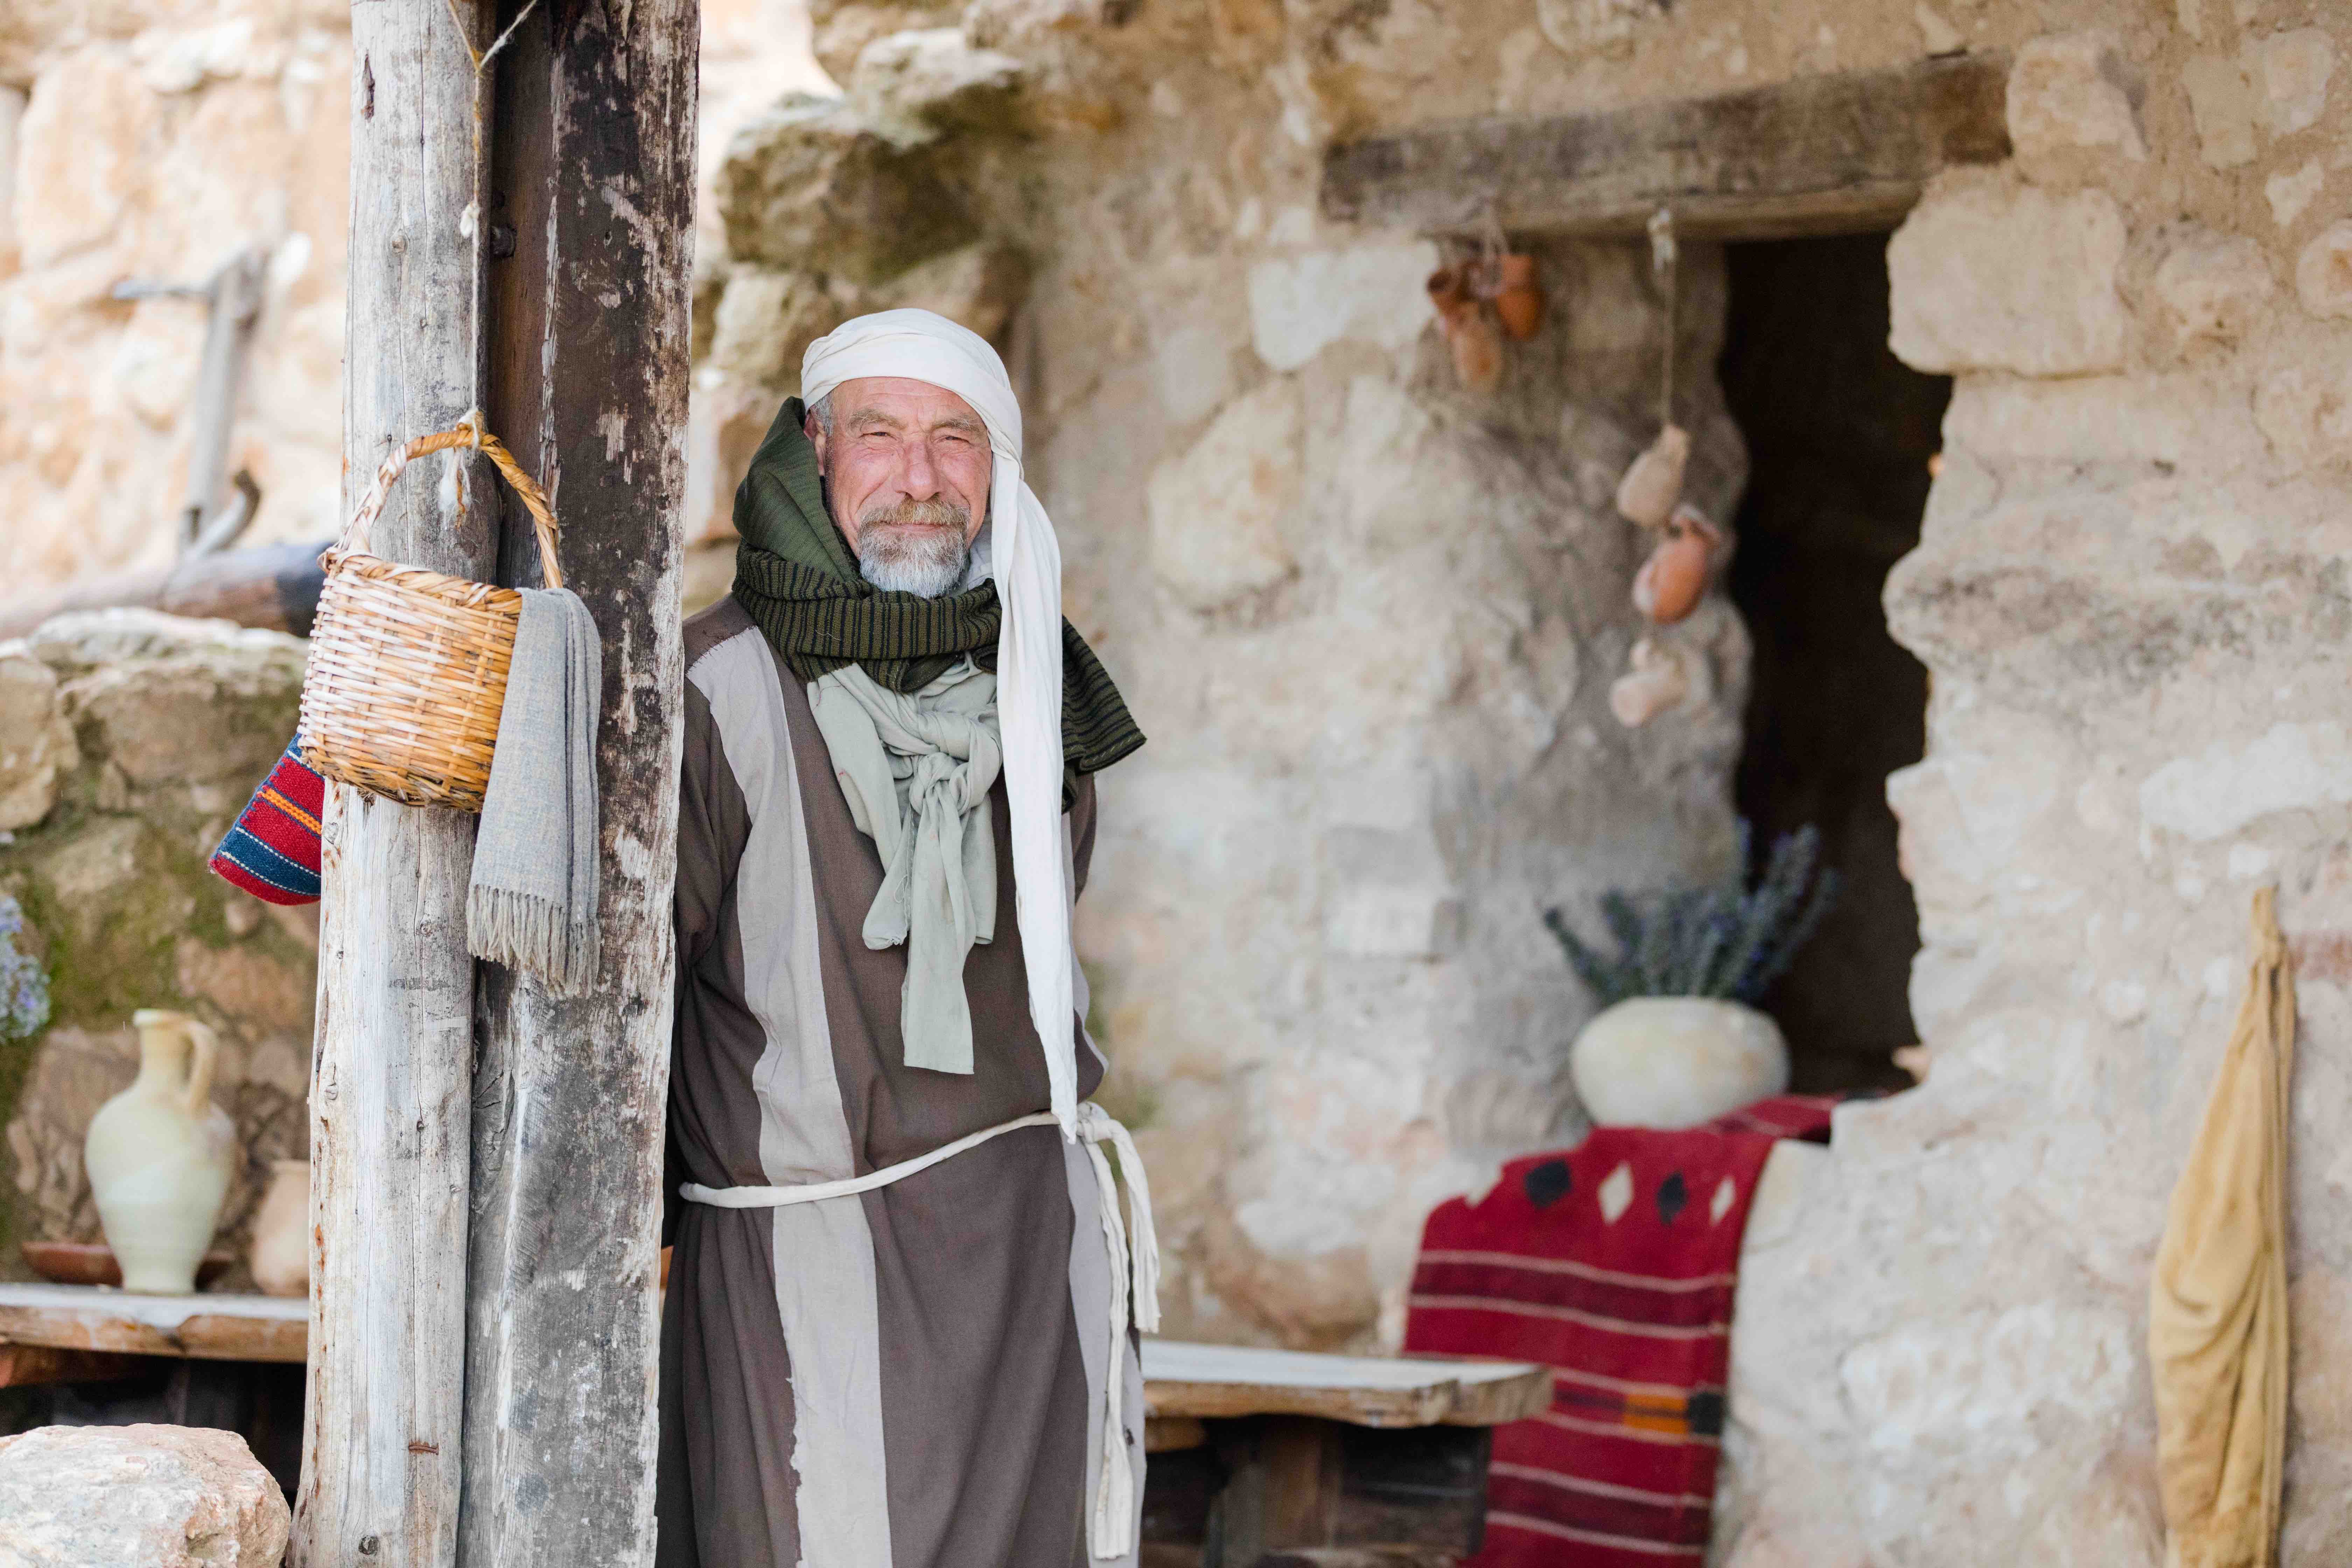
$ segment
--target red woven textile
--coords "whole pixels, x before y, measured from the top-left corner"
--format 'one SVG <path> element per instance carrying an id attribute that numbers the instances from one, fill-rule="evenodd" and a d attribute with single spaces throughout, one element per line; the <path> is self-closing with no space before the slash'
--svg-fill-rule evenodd
<path id="1" fill-rule="evenodd" d="M 1553 1407 L 1542 1416 L 1498 1428 L 1494 1436 L 1485 1543 L 1469 1568 L 1661 1568 L 1701 1562 L 1706 1548 L 1725 1405 L 1730 1326 L 1739 1247 L 1756 1182 L 1778 1136 L 1825 1137 L 1835 1096 L 1768 1100 L 1706 1127 L 1675 1132 L 1600 1128 L 1573 1150 L 1514 1161 L 1486 1195 L 1444 1203 L 1428 1219 L 1411 1299 L 1405 1348 L 1409 1353 L 1487 1356 L 1542 1363 L 1555 1371 Z"/>
<path id="2" fill-rule="evenodd" d="M 324 807 L 324 780 L 299 757 L 299 742 L 290 745 L 260 784 L 212 857 L 210 866 L 217 876 L 272 904 L 299 905 L 318 902 L 320 898 L 320 819 Z"/>

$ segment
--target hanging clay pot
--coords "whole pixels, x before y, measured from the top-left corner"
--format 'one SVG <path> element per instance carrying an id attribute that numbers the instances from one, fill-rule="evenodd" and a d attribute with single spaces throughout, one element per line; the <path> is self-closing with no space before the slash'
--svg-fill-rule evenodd
<path id="1" fill-rule="evenodd" d="M 1689 694 L 1690 681 L 1682 664 L 1673 652 L 1646 637 L 1637 641 L 1631 653 L 1629 672 L 1612 684 L 1608 700 L 1612 712 L 1626 728 L 1639 728 L 1664 712 L 1680 705 Z"/>
<path id="2" fill-rule="evenodd" d="M 1444 268 L 1431 275 L 1426 285 L 1433 304 L 1436 309 L 1458 379 L 1467 391 L 1482 395 L 1491 390 L 1498 380 L 1502 365 L 1502 336 L 1477 297 L 1466 268 Z"/>
<path id="3" fill-rule="evenodd" d="M 1685 504 L 1674 510 L 1662 538 L 1637 574 L 1633 587 L 1633 605 L 1654 625 L 1670 625 L 1687 617 L 1705 594 L 1710 578 L 1716 552 L 1724 542 L 1722 531 L 1695 508 Z"/>
<path id="4" fill-rule="evenodd" d="M 91 1119 L 83 1158 L 105 1237 L 120 1263 L 125 1289 L 169 1294 L 189 1294 L 226 1198 L 235 1159 L 235 1130 L 228 1117 L 209 1099 L 218 1040 L 212 1028 L 183 1013 L 146 1008 L 134 1014 L 142 1066 L 133 1085 L 101 1106 Z"/>
<path id="5" fill-rule="evenodd" d="M 1615 503 L 1621 514 L 1643 527 L 1660 527 L 1666 521 L 1679 498 L 1690 447 L 1690 437 L 1680 426 L 1666 425 L 1651 446 L 1628 468 L 1618 487 Z"/>
<path id="6" fill-rule="evenodd" d="M 1506 254 L 1498 258 L 1494 301 L 1502 330 L 1515 341 L 1526 341 L 1540 328 L 1546 300 L 1536 278 L 1535 258 L 1528 255 Z"/>
<path id="7" fill-rule="evenodd" d="M 272 1162 L 272 1175 L 253 1224 L 248 1262 L 257 1285 L 264 1294 L 279 1297 L 299 1297 L 306 1293 L 311 1254 L 310 1242 L 310 1163 L 303 1160 L 281 1159 Z"/>

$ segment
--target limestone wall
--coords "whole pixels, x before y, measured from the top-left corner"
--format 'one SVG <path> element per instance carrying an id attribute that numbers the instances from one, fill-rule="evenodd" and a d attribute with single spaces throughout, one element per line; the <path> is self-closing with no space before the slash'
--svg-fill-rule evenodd
<path id="1" fill-rule="evenodd" d="M 179 1008 L 212 1022 L 223 1037 L 212 1099 L 236 1121 L 241 1156 L 221 1221 L 222 1241 L 240 1256 L 231 1286 L 244 1280 L 242 1247 L 273 1159 L 305 1157 L 317 928 L 314 910 L 270 907 L 211 875 L 205 861 L 294 729 L 304 645 L 285 636 L 131 611 L 58 617 L 27 640 L 0 645 L 0 887 L 25 909 L 35 950 L 50 976 L 51 1025 L 39 1037 L 0 1047 L 0 1111 L 11 1182 L 0 1191 L 0 1279 L 30 1278 L 15 1244 L 22 1238 L 98 1240 L 98 1218 L 80 1156 L 90 1114 L 136 1076 L 139 1054 L 130 1016 L 140 1007 Z"/>
<path id="2" fill-rule="evenodd" d="M 2352 252 L 2338 167 L 2351 119 L 2342 64 L 2352 33 L 2323 8 L 2183 6 L 2116 34 L 2047 36 L 2020 51 L 2009 99 L 2014 162 L 1939 182 L 1891 244 L 1895 350 L 1915 365 L 1958 374 L 1922 543 L 1887 586 L 1894 629 L 1934 670 L 1927 761 L 1889 781 L 1926 938 L 1911 1002 L 1935 1065 L 1922 1090 L 1840 1117 L 1834 1151 L 1816 1163 L 1805 1226 L 1750 1259 L 1741 1293 L 1733 1394 L 1738 1500 L 1718 1533 L 1738 1567 L 2008 1561 L 2130 1566 L 2160 1561 L 2143 1303 L 2166 1202 L 2242 991 L 2250 891 L 2274 880 L 2297 963 L 2302 1011 L 2290 1195 L 2295 1375 L 2284 1563 L 2338 1563 L 2352 1551 L 2352 1436 L 2341 1392 L 2352 1348 L 2352 1237 L 2337 1221 L 2352 1175 L 2340 1158 L 2351 1060 L 2352 752 L 2344 728 L 2352 618 L 2344 412 Z"/>
<path id="3" fill-rule="evenodd" d="M 268 254 L 268 279 L 228 467 L 251 468 L 266 495 L 250 539 L 317 539 L 333 531 L 341 460 L 340 397 L 349 75 L 346 7 L 331 0 L 269 0 L 220 5 L 188 0 L 122 0 L 99 5 L 29 0 L 0 11 L 0 409 L 1 598 L 101 570 L 168 563 L 184 482 L 190 399 L 206 321 L 203 302 L 167 298 L 119 302 L 110 293 L 121 279 L 201 284 L 222 261 L 248 246 Z"/>

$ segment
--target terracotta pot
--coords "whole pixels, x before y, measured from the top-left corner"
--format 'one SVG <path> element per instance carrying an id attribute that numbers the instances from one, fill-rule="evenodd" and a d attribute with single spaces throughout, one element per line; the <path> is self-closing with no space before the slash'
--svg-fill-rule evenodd
<path id="1" fill-rule="evenodd" d="M 1499 378 L 1502 363 L 1501 336 L 1479 300 L 1468 268 L 1444 268 L 1429 276 L 1426 287 L 1440 321 L 1458 379 L 1466 389 L 1479 395 L 1490 391 Z"/>
<path id="2" fill-rule="evenodd" d="M 1482 395 L 1491 391 L 1499 379 L 1503 362 L 1502 337 L 1494 319 L 1475 304 L 1448 323 L 1446 333 L 1457 377 L 1467 391 Z"/>
<path id="3" fill-rule="evenodd" d="M 1503 331 L 1513 340 L 1524 341 L 1533 336 L 1540 327 L 1546 300 L 1537 280 L 1534 257 L 1508 253 L 1498 259 L 1498 283 L 1493 299 Z"/>
<path id="4" fill-rule="evenodd" d="M 1721 531 L 1693 507 L 1678 507 L 1668 521 L 1664 534 L 1635 576 L 1632 595 L 1634 606 L 1655 625 L 1670 625 L 1687 617 L 1707 589 L 1717 549 L 1725 542 Z"/>
<path id="5" fill-rule="evenodd" d="M 208 1026 L 184 1014 L 147 1008 L 133 1015 L 142 1062 L 131 1087 L 103 1104 L 93 1116 L 85 1143 L 85 1163 L 108 1244 L 120 1262 L 126 1289 L 182 1295 L 193 1291 L 196 1268 L 209 1246 L 228 1187 L 235 1157 L 233 1123 L 209 1099 L 218 1039 Z"/>
<path id="6" fill-rule="evenodd" d="M 281 1297 L 301 1297 L 308 1289 L 311 1255 L 310 1239 L 310 1164 L 307 1161 L 283 1159 L 272 1161 L 272 1176 L 254 1220 L 248 1262 L 257 1288 L 265 1294 Z"/>
<path id="7" fill-rule="evenodd" d="M 1635 644 L 1631 654 L 1631 670 L 1612 683 L 1608 700 L 1613 715 L 1627 728 L 1637 728 L 1683 702 L 1689 693 L 1690 680 L 1680 660 L 1669 650 L 1644 637 Z"/>
<path id="8" fill-rule="evenodd" d="M 1672 425 L 1664 426 L 1654 443 L 1635 459 L 1622 478 L 1615 500 L 1621 514 L 1643 527 L 1660 527 L 1666 521 L 1679 498 L 1690 447 L 1688 433 Z"/>
<path id="9" fill-rule="evenodd" d="M 1591 1020 L 1579 1034 L 1570 1049 L 1570 1077 L 1588 1113 L 1597 1124 L 1678 1129 L 1695 1126 L 1787 1089 L 1790 1064 L 1785 1041 L 1770 1017 L 1738 1003 L 1706 997 L 1638 997 L 1618 1003 Z"/>

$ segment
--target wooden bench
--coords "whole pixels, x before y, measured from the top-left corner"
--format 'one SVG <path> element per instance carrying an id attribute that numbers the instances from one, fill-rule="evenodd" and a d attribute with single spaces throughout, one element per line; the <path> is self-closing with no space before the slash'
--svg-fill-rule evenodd
<path id="1" fill-rule="evenodd" d="M 1535 1415 L 1549 1405 L 1549 1373 L 1525 1364 L 1336 1356 L 1151 1339 L 1144 1342 L 1147 1447 L 1152 1454 L 1145 1496 L 1144 1568 L 1192 1568 L 1209 1561 L 1232 1568 L 1413 1568 L 1450 1563 L 1475 1549 L 1482 1530 L 1488 1431 L 1495 1426 Z M 157 1357 L 300 1364 L 307 1358 L 310 1312 L 306 1300 L 245 1295 L 152 1296 L 92 1287 L 0 1283 L 0 1386 L 136 1376 Z"/>

